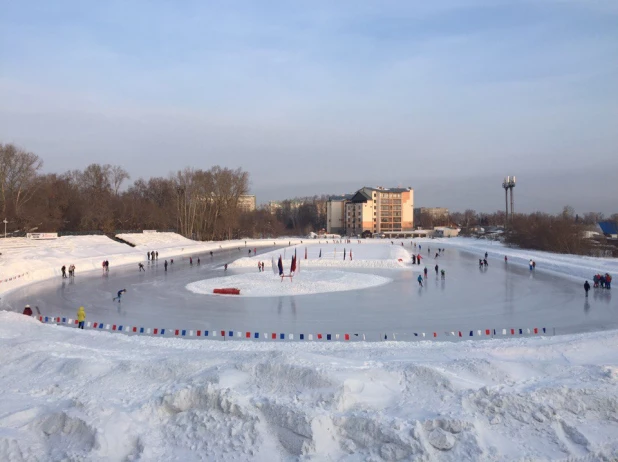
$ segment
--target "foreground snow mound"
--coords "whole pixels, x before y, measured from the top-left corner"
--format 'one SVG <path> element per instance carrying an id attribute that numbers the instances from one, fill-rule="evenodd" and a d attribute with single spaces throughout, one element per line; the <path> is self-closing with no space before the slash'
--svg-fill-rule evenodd
<path id="1" fill-rule="evenodd" d="M 312 242 L 306 244 L 296 245 L 249 257 L 240 258 L 229 265 L 230 268 L 255 268 L 258 261 L 264 261 L 269 267 L 273 258 L 276 262 L 282 256 L 285 270 L 289 268 L 292 256 L 296 254 L 301 268 L 339 267 L 350 268 L 409 268 L 411 263 L 411 254 L 399 243 L 395 245 L 388 243 L 364 240 L 359 244 L 356 240 L 351 244 L 316 243 Z M 308 256 L 305 260 L 305 251 Z"/>
<path id="2" fill-rule="evenodd" d="M 276 276 L 268 268 L 268 271 L 242 274 L 204 280 L 191 283 L 185 287 L 192 292 L 203 294 L 213 294 L 214 288 L 235 288 L 240 289 L 240 296 L 249 297 L 265 297 L 278 296 L 301 295 L 354 290 L 372 287 L 389 283 L 391 279 L 375 275 L 329 270 L 315 270 L 303 271 L 294 276 L 293 281 L 286 277 L 282 282 L 280 277 Z"/>
<path id="3" fill-rule="evenodd" d="M 547 338 L 451 343 L 265 343 L 198 341 L 131 337 L 45 325 L 22 315 L 0 312 L 0 395 L 0 460 L 84 460 L 99 461 L 222 460 L 436 460 L 440 461 L 615 460 L 618 454 L 618 332 Z"/>

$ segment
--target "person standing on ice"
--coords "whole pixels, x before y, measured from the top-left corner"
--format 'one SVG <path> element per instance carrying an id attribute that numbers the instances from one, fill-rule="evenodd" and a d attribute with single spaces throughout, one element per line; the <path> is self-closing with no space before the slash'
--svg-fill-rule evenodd
<path id="1" fill-rule="evenodd" d="M 61 268 L 62 276 L 62 278 L 67 278 L 66 271 L 66 267 L 64 264 Z"/>
<path id="2" fill-rule="evenodd" d="M 227 271 L 228 266 L 227 262 L 225 265 L 224 263 L 224 271 Z"/>
<path id="3" fill-rule="evenodd" d="M 441 271 L 441 279 L 444 280 L 445 280 L 445 271 L 443 268 Z"/>
<path id="4" fill-rule="evenodd" d="M 164 262 L 164 270 L 167 271 L 168 265 L 168 263 L 166 259 Z"/>
<path id="5" fill-rule="evenodd" d="M 533 268 L 533 262 L 530 258 L 529 263 L 529 269 L 532 270 Z"/>
<path id="6" fill-rule="evenodd" d="M 585 296 L 588 297 L 588 293 L 590 289 L 590 285 L 588 281 L 586 279 L 584 286 L 585 292 Z"/>
<path id="7" fill-rule="evenodd" d="M 423 277 L 419 274 L 417 278 L 417 280 L 419 284 L 420 287 L 423 287 Z"/>
<path id="8" fill-rule="evenodd" d="M 486 251 L 485 253 L 485 259 L 489 258 L 488 257 L 488 253 Z"/>
<path id="9" fill-rule="evenodd" d="M 257 267 L 258 265 L 258 271 L 261 272 L 261 262 L 258 262 Z"/>
<path id="10" fill-rule="evenodd" d="M 438 275 L 439 269 L 439 267 L 437 263 L 435 266 L 435 271 L 436 275 Z"/>
<path id="11" fill-rule="evenodd" d="M 78 327 L 78 328 L 83 329 L 84 329 L 84 324 L 86 316 L 84 307 L 80 306 L 77 313 Z"/>
<path id="12" fill-rule="evenodd" d="M 193 265 L 193 261 L 191 256 L 190 258 L 190 263 L 191 267 Z"/>
<path id="13" fill-rule="evenodd" d="M 506 255 L 505 254 L 504 260 L 506 264 L 508 261 L 508 259 Z"/>
<path id="14" fill-rule="evenodd" d="M 414 265 L 416 265 L 416 255 L 412 255 L 413 266 Z"/>
<path id="15" fill-rule="evenodd" d="M 417 256 L 417 264 L 420 265 L 421 261 L 421 257 L 420 252 Z"/>
<path id="16" fill-rule="evenodd" d="M 426 266 L 424 269 L 424 274 L 426 280 L 427 276 L 428 271 Z"/>

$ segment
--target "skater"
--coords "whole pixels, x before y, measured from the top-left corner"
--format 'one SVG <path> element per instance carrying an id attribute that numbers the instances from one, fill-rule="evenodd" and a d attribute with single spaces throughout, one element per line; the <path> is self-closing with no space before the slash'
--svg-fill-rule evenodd
<path id="1" fill-rule="evenodd" d="M 504 260 L 506 264 L 508 261 L 508 259 L 506 255 L 505 254 Z"/>
<path id="2" fill-rule="evenodd" d="M 29 304 L 27 304 L 24 309 L 23 312 L 23 314 L 28 316 L 32 316 L 33 313 Z"/>
<path id="3" fill-rule="evenodd" d="M 252 250 L 250 249 L 248 249 L 248 254 L 251 255 Z M 240 251 L 240 248 L 239 249 Z"/>
<path id="4" fill-rule="evenodd" d="M 439 255 L 439 253 L 436 253 L 434 259 L 437 259 Z"/>
<path id="5" fill-rule="evenodd" d="M 443 268 L 441 271 L 441 279 L 444 280 L 445 280 L 445 271 Z"/>
<path id="6" fill-rule="evenodd" d="M 586 280 L 584 285 L 585 295 L 587 297 L 588 297 L 588 293 L 590 289 L 590 285 L 588 281 Z"/>
<path id="7" fill-rule="evenodd" d="M 532 265 L 533 269 L 536 269 L 536 262 L 534 261 L 533 260 Z"/>
<path id="8" fill-rule="evenodd" d="M 144 266 L 141 262 L 139 263 L 138 264 L 139 272 L 144 271 L 145 273 L 145 269 Z"/>
<path id="9" fill-rule="evenodd" d="M 423 278 L 419 273 L 417 280 L 419 284 L 420 287 L 423 287 Z"/>
<path id="10" fill-rule="evenodd" d="M 606 272 L 605 277 L 606 289 L 611 289 L 611 285 L 612 277 L 607 273 Z"/>
<path id="11" fill-rule="evenodd" d="M 193 265 L 193 261 L 191 256 L 190 258 L 190 263 L 191 267 Z"/>
<path id="12" fill-rule="evenodd" d="M 264 272 L 265 266 L 264 262 L 261 263 L 262 271 L 263 272 Z"/>
<path id="13" fill-rule="evenodd" d="M 426 266 L 424 269 L 424 274 L 426 280 L 427 276 L 428 271 Z"/>
<path id="14" fill-rule="evenodd" d="M 151 256 L 150 252 L 147 252 L 147 258 L 149 262 L 151 258 Z"/>
<path id="15" fill-rule="evenodd" d="M 416 255 L 412 255 L 413 266 L 414 265 L 416 265 Z"/>
<path id="16" fill-rule="evenodd" d="M 80 306 L 77 313 L 78 327 L 78 328 L 83 329 L 84 329 L 84 323 L 86 316 L 85 310 L 83 306 Z"/>
<path id="17" fill-rule="evenodd" d="M 170 265 L 173 265 L 174 261 L 173 259 L 170 259 Z"/>
<path id="18" fill-rule="evenodd" d="M 421 261 L 421 257 L 420 252 L 417 256 L 417 264 L 420 265 Z"/>
<path id="19" fill-rule="evenodd" d="M 435 266 L 435 271 L 436 275 L 438 275 L 439 269 L 439 267 L 437 263 Z"/>
<path id="20" fill-rule="evenodd" d="M 63 265 L 61 268 L 62 276 L 62 278 L 67 278 L 66 270 L 66 266 Z"/>
<path id="21" fill-rule="evenodd" d="M 257 267 L 258 265 L 258 270 L 259 272 L 263 271 L 261 269 L 261 262 L 258 262 Z"/>
<path id="22" fill-rule="evenodd" d="M 117 297 L 114 297 L 113 300 L 114 301 L 118 300 L 120 303 L 123 292 L 124 293 L 126 293 L 126 289 L 122 289 L 117 292 Z"/>
<path id="23" fill-rule="evenodd" d="M 254 247 L 254 255 L 258 254 L 257 253 L 257 248 Z"/>
<path id="24" fill-rule="evenodd" d="M 485 259 L 489 258 L 488 257 L 488 253 L 486 251 L 485 253 Z"/>
<path id="25" fill-rule="evenodd" d="M 105 268 L 106 272 L 109 272 L 109 262 L 107 259 L 105 262 Z"/>
<path id="26" fill-rule="evenodd" d="M 488 262 L 487 259 L 485 259 L 484 258 L 483 263 L 486 268 L 488 266 Z"/>
<path id="27" fill-rule="evenodd" d="M 481 259 L 479 259 L 479 267 L 482 268 L 483 266 L 483 260 Z"/>
<path id="28" fill-rule="evenodd" d="M 531 272 L 533 269 L 533 262 L 530 258 L 529 263 L 529 268 Z"/>
<path id="29" fill-rule="evenodd" d="M 214 252 L 210 251 L 210 256 L 213 257 L 213 253 Z"/>
<path id="30" fill-rule="evenodd" d="M 156 260 L 158 260 L 158 251 L 156 251 L 155 254 Z"/>
<path id="31" fill-rule="evenodd" d="M 197 263 L 198 267 L 199 266 L 201 262 L 200 263 L 200 259 L 198 256 Z"/>
<path id="32" fill-rule="evenodd" d="M 227 271 L 228 266 L 227 262 L 225 265 L 224 263 L 224 271 Z"/>
<path id="33" fill-rule="evenodd" d="M 167 271 L 168 265 L 168 263 L 166 259 L 164 262 L 164 270 Z"/>

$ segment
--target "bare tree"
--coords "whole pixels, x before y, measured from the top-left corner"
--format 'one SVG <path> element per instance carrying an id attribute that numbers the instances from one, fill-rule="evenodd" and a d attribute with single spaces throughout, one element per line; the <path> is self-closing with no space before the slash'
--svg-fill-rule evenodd
<path id="1" fill-rule="evenodd" d="M 37 174 L 42 166 L 43 162 L 37 155 L 26 151 L 11 144 L 0 144 L 0 191 L 2 203 L 2 208 L 5 217 L 12 212 L 18 220 L 23 207 L 34 195 L 37 189 Z"/>
<path id="2" fill-rule="evenodd" d="M 124 181 L 130 179 L 130 175 L 125 169 L 120 166 L 115 165 L 109 167 L 109 173 L 113 190 L 115 196 L 118 196 L 119 189 Z"/>

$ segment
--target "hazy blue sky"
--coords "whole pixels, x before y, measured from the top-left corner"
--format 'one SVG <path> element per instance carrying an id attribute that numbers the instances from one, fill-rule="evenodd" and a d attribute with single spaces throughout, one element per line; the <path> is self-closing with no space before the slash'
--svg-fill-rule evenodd
<path id="1" fill-rule="evenodd" d="M 301 194 L 341 193 L 367 185 L 414 186 L 417 205 L 494 210 L 502 207 L 501 176 L 514 173 L 519 179 L 516 195 L 518 210 L 555 210 L 568 203 L 580 210 L 618 211 L 618 0 L 585 0 L 305 1 L 124 1 L 0 1 L 0 142 L 14 142 L 42 156 L 46 171 L 62 171 L 96 162 L 123 165 L 134 178 L 164 175 L 188 165 L 204 169 L 216 164 L 248 170 L 259 202 Z"/>

